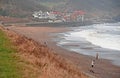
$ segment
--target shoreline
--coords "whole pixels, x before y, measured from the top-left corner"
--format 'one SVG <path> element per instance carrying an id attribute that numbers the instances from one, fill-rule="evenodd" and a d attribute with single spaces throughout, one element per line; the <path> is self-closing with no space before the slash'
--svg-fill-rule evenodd
<path id="1" fill-rule="evenodd" d="M 37 27 L 37 30 L 36 27 L 6 27 L 9 28 L 11 30 L 12 30 L 18 33 L 26 36 L 33 39 L 34 40 L 40 43 L 42 42 L 42 43 L 46 42 L 48 47 L 58 54 L 62 57 L 66 59 L 74 64 L 78 67 L 84 72 L 95 76 L 98 78 L 119 78 L 120 76 L 120 67 L 116 66 L 112 64 L 107 60 L 103 59 L 99 59 L 97 62 L 95 70 L 96 73 L 93 73 L 89 72 L 90 65 L 91 63 L 91 59 L 94 59 L 94 57 L 90 56 L 83 55 L 78 53 L 66 50 L 56 45 L 56 42 L 53 41 L 52 38 L 55 38 L 48 34 L 52 33 L 50 34 L 54 33 L 58 33 L 68 31 L 71 29 L 68 27 L 63 27 L 57 28 L 59 27 L 55 28 L 57 27 Z"/>
<path id="2" fill-rule="evenodd" d="M 78 31 L 79 29 L 80 27 L 75 27 L 71 28 L 73 30 L 69 30 L 71 31 L 55 34 L 57 37 L 54 38 L 56 39 L 52 39 L 56 42 L 57 42 L 57 46 L 59 46 L 63 48 L 68 50 L 69 51 L 73 51 L 79 54 L 81 54 L 95 57 L 97 52 L 99 54 L 99 58 L 101 59 L 105 59 L 110 61 L 112 64 L 120 67 L 120 63 L 118 62 L 120 62 L 119 57 L 120 53 L 119 55 L 120 50 L 116 50 L 109 48 L 105 48 L 92 44 L 93 43 L 86 40 L 78 38 L 80 37 L 79 36 L 78 32 L 79 32 L 82 30 Z M 78 33 L 76 34 L 75 34 L 76 32 Z M 78 40 L 76 41 L 75 41 L 76 39 Z M 71 34 L 72 34 L 73 34 L 72 36 Z M 74 36 L 74 34 L 76 35 Z M 77 38 L 76 37 L 77 36 L 78 36 Z M 75 40 L 73 39 L 75 38 Z M 104 45 L 106 45 L 105 43 Z"/>

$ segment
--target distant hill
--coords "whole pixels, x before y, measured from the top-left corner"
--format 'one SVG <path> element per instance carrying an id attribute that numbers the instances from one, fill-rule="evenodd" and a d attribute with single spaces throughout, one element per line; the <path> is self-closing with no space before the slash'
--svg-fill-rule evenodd
<path id="1" fill-rule="evenodd" d="M 42 10 L 44 11 L 52 9 L 62 11 L 71 10 L 75 11 L 73 10 L 83 10 L 85 11 L 87 16 L 90 17 L 98 17 L 107 18 L 120 16 L 120 0 L 0 0 L 0 14 L 7 15 L 9 14 L 11 16 L 19 16 L 32 15 L 30 14 L 34 11 Z"/>
<path id="2" fill-rule="evenodd" d="M 71 9 L 81 9 L 91 13 L 98 13 L 102 15 L 102 12 L 104 14 L 108 14 L 112 15 L 116 14 L 120 14 L 120 0 L 76 0 L 72 1 L 74 0 L 69 0 L 67 4 L 69 4 L 65 7 L 69 8 L 67 7 L 74 7 Z"/>
<path id="3" fill-rule="evenodd" d="M 84 10 L 88 16 L 93 17 L 97 17 L 108 18 L 118 16 L 120 16 L 120 0 L 36 0 L 42 3 L 47 3 L 43 5 L 46 5 L 51 7 L 52 4 L 52 8 L 56 9 L 54 10 L 64 11 L 69 10 L 67 11 L 73 10 L 71 11 L 78 10 Z"/>
<path id="4" fill-rule="evenodd" d="M 63 2 L 68 0 L 37 0 L 35 1 L 46 2 Z"/>
<path id="5" fill-rule="evenodd" d="M 66 3 L 63 7 L 63 5 L 61 6 L 57 6 L 57 8 L 55 7 L 58 11 L 58 9 L 61 10 L 82 10 L 86 11 L 86 13 L 90 16 L 94 17 L 99 16 L 105 18 L 103 17 L 107 17 L 114 16 L 112 17 L 116 16 L 120 16 L 120 0 L 66 0 Z"/>
<path id="6" fill-rule="evenodd" d="M 7 14 L 9 16 L 22 17 L 30 15 L 31 13 L 37 10 L 43 10 L 44 11 L 49 10 L 49 8 L 45 6 L 41 5 L 34 0 L 0 0 L 0 15 L 6 16 Z"/>

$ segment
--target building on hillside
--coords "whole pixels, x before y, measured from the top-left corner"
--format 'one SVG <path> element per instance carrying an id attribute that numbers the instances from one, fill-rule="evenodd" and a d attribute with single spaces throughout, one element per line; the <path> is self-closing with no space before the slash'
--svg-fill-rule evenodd
<path id="1" fill-rule="evenodd" d="M 49 12 L 42 12 L 41 10 L 39 11 L 37 13 L 37 11 L 33 13 L 33 17 L 41 20 L 42 19 L 43 20 L 47 19 L 49 23 L 50 22 L 76 22 L 83 21 L 84 20 L 84 16 L 85 12 L 80 10 L 80 11 L 66 12 L 53 11 Z"/>

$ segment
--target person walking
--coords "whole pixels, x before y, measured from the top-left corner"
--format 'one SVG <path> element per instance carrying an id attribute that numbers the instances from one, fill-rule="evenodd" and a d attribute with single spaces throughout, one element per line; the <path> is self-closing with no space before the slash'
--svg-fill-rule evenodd
<path id="1" fill-rule="evenodd" d="M 92 60 L 91 65 L 91 67 L 94 67 L 95 60 Z"/>
<path id="2" fill-rule="evenodd" d="M 98 60 L 99 56 L 98 52 L 97 54 L 96 52 L 96 60 Z"/>
<path id="3" fill-rule="evenodd" d="M 95 64 L 95 60 L 92 60 L 91 65 L 91 67 L 90 72 L 94 73 L 94 70 L 93 69 Z"/>

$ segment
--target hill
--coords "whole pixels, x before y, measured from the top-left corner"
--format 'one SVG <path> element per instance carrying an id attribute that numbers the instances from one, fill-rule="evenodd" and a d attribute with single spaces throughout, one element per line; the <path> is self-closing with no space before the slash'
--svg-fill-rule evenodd
<path id="1" fill-rule="evenodd" d="M 28 16 L 34 11 L 38 10 L 42 10 L 45 11 L 50 9 L 46 7 L 37 3 L 36 1 L 32 0 L 0 0 L 0 15 L 7 16 L 21 17 Z"/>
<path id="2" fill-rule="evenodd" d="M 40 43 L 37 42 L 32 39 L 22 35 L 20 35 L 16 32 L 10 30 L 8 29 L 10 28 L 6 29 L 0 26 L 0 32 L 3 31 L 12 43 L 16 51 L 16 53 L 12 53 L 15 51 L 8 51 L 12 49 L 6 49 L 6 47 L 4 47 L 2 48 L 4 49 L 3 52 L 4 52 L 2 56 L 1 54 L 1 58 L 7 59 L 5 60 L 0 61 L 0 65 L 6 65 L 4 66 L 0 66 L 3 67 L 1 71 L 0 69 L 0 72 L 3 71 L 5 72 L 0 73 L 0 78 L 6 78 L 6 76 L 10 78 L 91 78 L 86 74 L 80 71 L 75 65 L 63 58 L 59 55 L 50 49 L 46 44 Z M 13 69 L 14 67 L 15 69 L 14 64 L 14 60 L 17 61 L 17 64 L 15 64 L 19 66 L 16 66 L 17 70 L 15 73 Z M 9 46 L 8 44 L 4 44 L 4 45 L 8 45 L 7 47 L 10 47 Z M 3 40 L 7 40 L 7 39 L 2 40 L 4 41 L 3 43 L 5 43 L 5 41 Z M 14 56 L 12 56 L 8 54 L 12 54 Z M 10 59 L 13 57 L 14 57 L 14 59 Z M 3 36 L 0 38 L 4 38 Z M 7 69 L 5 68 L 6 66 L 7 68 Z M 1 32 L 0 34 L 1 36 Z M 1 44 L 0 46 L 1 48 Z M 20 75 L 20 77 L 18 76 Z M 11 71 L 13 72 L 10 72 Z M 20 71 L 20 74 L 19 73 Z M 9 73 L 11 74 L 8 74 Z"/>
<path id="3" fill-rule="evenodd" d="M 69 8 L 67 7 L 74 7 L 71 9 L 80 9 L 85 10 L 88 14 L 88 12 L 96 15 L 106 16 L 110 16 L 119 15 L 120 13 L 120 0 L 78 0 L 72 1 L 74 0 L 69 0 L 67 4 L 69 4 L 65 7 Z"/>
<path id="4" fill-rule="evenodd" d="M 79 10 L 83 10 L 85 11 L 87 16 L 91 18 L 91 17 L 95 18 L 93 17 L 98 18 L 110 18 L 120 16 L 120 0 L 37 0 L 38 2 L 43 3 L 49 7 L 53 7 L 51 8 L 56 10 L 63 11 L 67 11 L 65 10 L 70 11 Z"/>
<path id="5" fill-rule="evenodd" d="M 33 13 L 33 11 L 43 10 L 44 11 L 52 9 L 62 11 L 66 11 L 66 10 L 70 11 L 73 10 L 71 11 L 78 10 L 84 10 L 86 12 L 86 16 L 92 18 L 90 17 L 101 18 L 110 18 L 117 17 L 117 19 L 120 15 L 120 0 L 0 0 L 0 15 L 18 16 L 23 17 L 27 15 L 27 16 L 31 16 L 31 13 Z"/>

